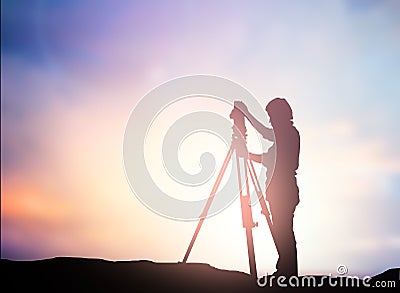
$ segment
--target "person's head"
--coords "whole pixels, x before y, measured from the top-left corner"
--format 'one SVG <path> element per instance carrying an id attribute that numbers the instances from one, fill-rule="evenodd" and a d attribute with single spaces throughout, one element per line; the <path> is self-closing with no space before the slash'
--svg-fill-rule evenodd
<path id="1" fill-rule="evenodd" d="M 293 115 L 292 110 L 290 106 L 286 100 L 282 98 L 274 98 L 274 99 L 270 101 L 267 105 L 265 109 L 270 117 L 270 121 L 272 125 L 285 124 L 292 123 Z"/>

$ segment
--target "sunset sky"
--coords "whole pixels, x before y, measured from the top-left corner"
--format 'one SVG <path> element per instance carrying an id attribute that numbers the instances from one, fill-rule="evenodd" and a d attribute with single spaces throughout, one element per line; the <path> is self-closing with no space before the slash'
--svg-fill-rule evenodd
<path id="1" fill-rule="evenodd" d="M 399 267 L 400 237 L 400 136 L 398 115 L 400 107 L 400 2 L 395 0 L 279 1 L 45 1 L 5 1 L 1 4 L 1 258 L 27 260 L 63 256 L 93 257 L 114 260 L 131 260 L 146 259 L 159 262 L 176 262 L 182 260 L 197 223 L 171 220 L 154 213 L 142 205 L 130 188 L 124 172 L 122 149 L 124 132 L 131 111 L 142 97 L 159 84 L 178 77 L 194 74 L 209 74 L 223 77 L 243 85 L 253 93 L 262 106 L 276 96 L 286 96 L 293 109 L 295 124 L 301 135 L 300 166 L 298 172 L 300 203 L 296 210 L 294 227 L 297 239 L 300 274 L 335 274 L 337 265 L 346 264 L 350 274 L 375 274 L 392 267 Z M 245 232 L 241 225 L 240 204 L 236 201 L 221 213 L 206 220 L 189 259 L 193 262 L 205 262 L 219 268 L 248 272 Z M 256 205 L 253 216 L 260 224 L 254 231 L 256 257 L 259 274 L 273 272 L 277 256 L 267 226 Z M 224 159 L 224 146 L 219 144 L 214 155 L 219 165 Z M 211 104 L 202 103 L 202 110 L 216 110 Z M 179 114 L 185 109 L 184 105 L 177 105 Z M 195 165 L 199 158 L 197 154 L 192 159 Z"/>

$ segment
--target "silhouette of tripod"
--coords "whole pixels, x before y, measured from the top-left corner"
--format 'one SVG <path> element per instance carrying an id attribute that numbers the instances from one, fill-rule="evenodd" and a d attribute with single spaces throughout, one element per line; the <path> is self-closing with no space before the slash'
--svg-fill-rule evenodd
<path id="1" fill-rule="evenodd" d="M 276 247 L 276 242 L 273 231 L 273 227 L 270 215 L 269 209 L 264 198 L 254 167 L 253 162 L 248 156 L 248 152 L 246 144 L 247 128 L 246 130 L 244 115 L 237 107 L 236 102 L 229 118 L 234 120 L 232 139 L 231 145 L 217 178 L 201 216 L 199 222 L 183 259 L 183 263 L 186 263 L 203 223 L 218 189 L 229 162 L 234 152 L 236 161 L 240 197 L 243 227 L 246 231 L 249 264 L 250 268 L 250 274 L 253 278 L 257 278 L 257 273 L 254 249 L 252 230 L 257 225 L 253 220 L 250 200 L 249 175 L 254 186 L 261 208 L 261 212 L 265 217 L 275 245 Z M 244 176 L 242 186 L 242 171 Z"/>

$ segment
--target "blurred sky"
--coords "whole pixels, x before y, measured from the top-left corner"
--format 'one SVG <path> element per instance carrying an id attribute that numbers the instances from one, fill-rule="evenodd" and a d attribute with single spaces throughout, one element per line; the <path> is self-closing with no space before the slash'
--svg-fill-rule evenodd
<path id="1" fill-rule="evenodd" d="M 298 178 L 301 202 L 296 211 L 295 220 L 300 273 L 335 273 L 337 265 L 346 264 L 350 274 L 376 274 L 390 267 L 399 267 L 400 235 L 400 166 L 398 118 L 400 107 L 400 3 L 394 0 L 298 1 L 10 1 L 4 0 L 1 6 L 1 257 L 12 259 L 37 259 L 58 256 L 98 257 L 112 260 L 148 259 L 160 262 L 181 261 L 197 223 L 168 220 L 153 213 L 139 203 L 130 189 L 124 174 L 122 152 L 123 134 L 131 109 L 150 89 L 167 80 L 188 74 L 211 74 L 228 78 L 243 85 L 255 94 L 261 104 L 265 104 L 275 96 L 287 96 L 294 112 L 294 121 L 301 134 L 301 151 Z M 206 220 L 189 260 L 208 263 L 220 268 L 248 271 L 245 235 L 241 225 L 239 204 L 235 203 L 219 215 Z M 254 216 L 260 223 L 254 234 L 259 273 L 273 272 L 277 256 L 264 221 L 256 211 Z"/>

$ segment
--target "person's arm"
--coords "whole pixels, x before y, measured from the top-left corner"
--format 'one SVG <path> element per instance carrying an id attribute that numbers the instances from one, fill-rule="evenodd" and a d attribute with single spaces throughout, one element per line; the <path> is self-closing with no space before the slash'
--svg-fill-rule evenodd
<path id="1" fill-rule="evenodd" d="M 249 159 L 255 162 L 260 163 L 262 162 L 262 154 L 259 154 L 249 153 Z"/>
<path id="2" fill-rule="evenodd" d="M 268 150 L 265 154 L 264 152 L 262 156 L 262 161 L 261 161 L 263 166 L 264 166 L 269 170 L 273 168 L 275 163 L 275 154 L 276 156 L 275 149 L 275 144 L 273 144 Z"/>
<path id="3" fill-rule="evenodd" d="M 266 153 L 260 154 L 249 153 L 249 159 L 257 163 L 262 163 L 262 165 L 268 169 L 273 168 L 275 161 L 275 151 L 274 146 L 270 148 Z"/>
<path id="4" fill-rule="evenodd" d="M 272 141 L 274 141 L 274 134 L 272 129 L 265 126 L 260 122 L 249 112 L 247 106 L 242 102 L 238 102 L 237 105 L 238 109 L 246 116 L 249 121 L 258 132 L 266 139 Z"/>

